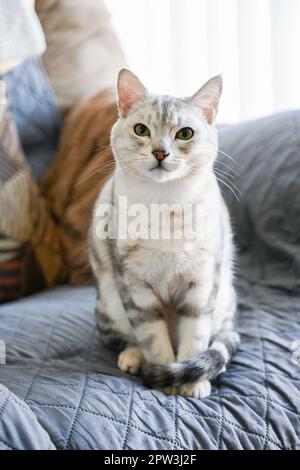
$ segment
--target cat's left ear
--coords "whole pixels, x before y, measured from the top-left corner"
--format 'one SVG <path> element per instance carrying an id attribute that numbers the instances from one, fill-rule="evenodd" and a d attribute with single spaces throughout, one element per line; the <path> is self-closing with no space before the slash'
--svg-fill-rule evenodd
<path id="1" fill-rule="evenodd" d="M 199 108 L 202 112 L 208 123 L 211 124 L 214 122 L 218 109 L 219 101 L 221 96 L 222 90 L 222 77 L 223 76 L 219 75 L 212 78 L 205 83 L 196 94 L 192 96 L 189 100 L 190 103 Z"/>
<path id="2" fill-rule="evenodd" d="M 119 73 L 117 86 L 119 99 L 119 109 L 122 116 L 126 117 L 130 111 L 132 107 L 140 101 L 144 99 L 146 93 L 146 89 L 137 76 L 127 69 L 123 68 Z"/>

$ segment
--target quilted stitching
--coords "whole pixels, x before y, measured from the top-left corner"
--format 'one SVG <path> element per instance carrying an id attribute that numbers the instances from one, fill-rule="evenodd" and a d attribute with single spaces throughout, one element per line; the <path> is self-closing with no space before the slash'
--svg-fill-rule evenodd
<path id="1" fill-rule="evenodd" d="M 26 402 L 50 437 L 56 448 L 127 449 L 218 449 L 294 449 L 300 447 L 300 384 L 299 369 L 290 360 L 289 344 L 300 335 L 299 315 L 300 303 L 298 296 L 287 296 L 271 289 L 243 281 L 239 285 L 241 304 L 239 315 L 239 326 L 243 339 L 240 350 L 235 356 L 229 370 L 220 376 L 213 387 L 212 395 L 204 400 L 167 396 L 157 391 L 145 389 L 138 380 L 122 374 L 116 367 L 116 355 L 100 344 L 93 312 L 95 297 L 93 288 L 61 288 L 0 307 L 0 337 L 7 341 L 8 366 L 1 366 L 1 381 L 22 399 L 27 395 Z M 291 324 L 289 314 L 292 310 L 294 320 Z M 4 440 L 9 445 L 15 448 L 15 443 Z"/>
<path id="2" fill-rule="evenodd" d="M 129 407 L 127 420 L 126 425 L 126 430 L 122 446 L 122 450 L 126 449 L 127 448 L 127 444 L 129 431 L 130 427 L 129 429 L 132 413 L 134 396 L 134 391 L 132 387 L 130 397 L 130 402 Z"/>
<path id="3" fill-rule="evenodd" d="M 89 373 L 88 366 L 88 362 L 90 355 L 90 350 L 92 345 L 92 341 L 94 336 L 94 332 L 92 331 L 90 342 L 90 345 L 87 351 L 86 367 L 84 375 L 83 384 L 79 402 L 78 403 L 74 417 L 69 431 L 66 439 L 65 448 L 66 450 L 70 445 L 70 440 L 71 442 L 73 432 L 78 420 L 79 414 L 84 398 L 84 396 L 86 392 L 86 384 L 88 383 Z"/>

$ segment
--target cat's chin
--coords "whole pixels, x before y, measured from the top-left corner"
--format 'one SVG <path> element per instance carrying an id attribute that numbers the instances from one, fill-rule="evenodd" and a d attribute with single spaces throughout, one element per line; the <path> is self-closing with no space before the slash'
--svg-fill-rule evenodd
<path id="1" fill-rule="evenodd" d="M 149 178 L 154 181 L 162 183 L 176 179 L 178 175 L 176 171 L 169 171 L 165 169 L 159 167 L 149 171 L 147 173 L 148 178 Z"/>

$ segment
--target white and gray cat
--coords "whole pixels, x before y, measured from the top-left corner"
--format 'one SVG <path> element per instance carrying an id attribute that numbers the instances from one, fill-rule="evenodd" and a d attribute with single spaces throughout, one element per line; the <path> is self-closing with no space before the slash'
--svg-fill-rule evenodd
<path id="1" fill-rule="evenodd" d="M 232 268 L 233 246 L 229 216 L 212 167 L 218 151 L 217 131 L 214 123 L 222 88 L 221 76 L 211 78 L 194 96 L 184 99 L 150 94 L 132 72 L 122 69 L 118 79 L 119 117 L 112 130 L 111 144 L 116 162 L 115 172 L 104 186 L 96 202 L 90 234 L 90 260 L 98 284 L 97 317 L 103 343 L 120 350 L 118 365 L 121 370 L 134 374 L 141 372 L 146 384 L 173 393 L 205 398 L 210 392 L 210 381 L 223 371 L 239 344 L 239 335 L 235 332 L 233 323 L 236 305 Z M 141 203 L 150 211 L 153 204 L 183 207 L 188 204 L 195 209 L 197 219 L 195 239 L 154 239 L 142 237 L 126 237 L 99 239 L 97 230 L 99 207 L 108 203 L 117 209 L 120 196 L 127 198 L 128 206 Z M 150 227 L 149 216 L 138 221 L 146 229 Z M 176 210 L 170 213 L 176 219 Z"/>

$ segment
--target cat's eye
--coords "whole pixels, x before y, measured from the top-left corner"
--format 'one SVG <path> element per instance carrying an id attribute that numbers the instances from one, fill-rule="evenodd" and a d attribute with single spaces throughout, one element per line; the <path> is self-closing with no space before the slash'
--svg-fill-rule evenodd
<path id="1" fill-rule="evenodd" d="M 181 129 L 176 133 L 176 139 L 185 140 L 189 140 L 193 137 L 194 133 L 194 131 L 189 127 L 185 127 Z"/>
<path id="2" fill-rule="evenodd" d="M 139 123 L 134 126 L 134 130 L 135 134 L 141 137 L 149 137 L 150 135 L 150 131 L 148 127 L 143 124 Z"/>

